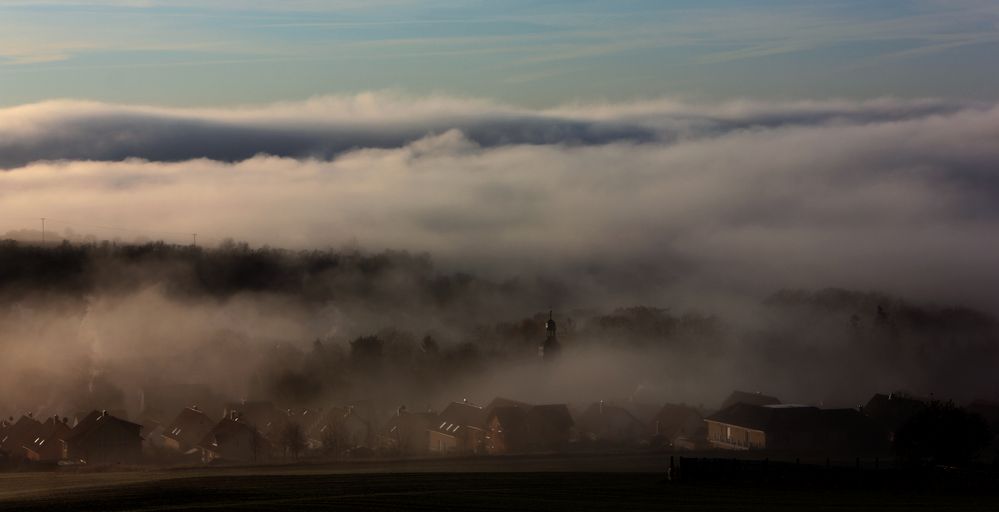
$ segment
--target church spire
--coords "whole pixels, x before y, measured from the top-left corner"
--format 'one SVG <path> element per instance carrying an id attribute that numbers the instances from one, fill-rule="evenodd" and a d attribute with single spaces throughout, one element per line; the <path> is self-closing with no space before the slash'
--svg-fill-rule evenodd
<path id="1" fill-rule="evenodd" d="M 553 311 L 549 310 L 549 320 L 545 323 L 546 333 L 546 338 L 543 343 L 539 346 L 539 355 L 542 360 L 549 361 L 555 358 L 560 350 L 560 345 L 557 338 L 557 325 L 553 318 Z"/>

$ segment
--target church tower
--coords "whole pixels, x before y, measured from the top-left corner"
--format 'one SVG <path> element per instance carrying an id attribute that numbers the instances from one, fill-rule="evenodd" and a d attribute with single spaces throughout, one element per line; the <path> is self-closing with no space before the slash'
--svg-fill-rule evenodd
<path id="1" fill-rule="evenodd" d="M 546 338 L 543 343 L 539 347 L 539 357 L 544 361 L 550 361 L 556 358 L 560 350 L 560 345 L 557 338 L 557 325 L 553 319 L 552 310 L 549 313 L 549 318 L 545 325 L 546 331 Z"/>

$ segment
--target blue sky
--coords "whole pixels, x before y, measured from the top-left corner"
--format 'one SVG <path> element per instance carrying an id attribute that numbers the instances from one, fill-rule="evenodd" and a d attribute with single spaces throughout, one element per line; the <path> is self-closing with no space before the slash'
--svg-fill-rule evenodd
<path id="1" fill-rule="evenodd" d="M 417 94 L 437 93 L 488 98 L 529 106 L 546 106 L 575 101 L 620 101 L 668 96 L 695 99 L 741 98 L 784 99 L 810 98 L 935 97 L 994 100 L 999 94 L 999 2 L 976 0 L 683 1 L 625 0 L 378 0 L 192 1 L 182 0 L 34 1 L 0 0 L 0 105 L 12 105 L 54 98 L 79 98 L 115 102 L 172 105 L 225 105 L 299 99 L 317 95 L 395 89 Z"/>

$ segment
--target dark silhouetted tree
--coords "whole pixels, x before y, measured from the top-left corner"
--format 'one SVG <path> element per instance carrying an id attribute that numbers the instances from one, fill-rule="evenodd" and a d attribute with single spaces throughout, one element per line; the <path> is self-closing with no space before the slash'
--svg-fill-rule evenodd
<path id="1" fill-rule="evenodd" d="M 384 343 L 382 339 L 376 336 L 362 336 L 350 342 L 350 356 L 352 361 L 356 364 L 363 367 L 368 367 L 376 365 L 382 358 L 384 350 Z"/>
<path id="2" fill-rule="evenodd" d="M 330 425 L 322 431 L 321 438 L 322 450 L 325 455 L 329 456 L 338 457 L 345 443 L 341 429 L 338 426 Z"/>
<path id="3" fill-rule="evenodd" d="M 430 335 L 426 335 L 423 339 L 420 347 L 422 352 L 428 355 L 435 356 L 439 354 L 439 346 L 436 340 Z"/>
<path id="4" fill-rule="evenodd" d="M 289 422 L 283 429 L 281 433 L 281 442 L 286 454 L 291 456 L 297 459 L 306 446 L 305 434 L 301 425 L 295 422 Z"/>

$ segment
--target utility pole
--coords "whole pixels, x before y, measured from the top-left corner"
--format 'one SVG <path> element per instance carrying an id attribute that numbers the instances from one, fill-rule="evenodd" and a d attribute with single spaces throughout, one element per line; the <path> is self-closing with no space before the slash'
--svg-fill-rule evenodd
<path id="1" fill-rule="evenodd" d="M 192 233 L 192 244 L 193 246 L 197 246 L 197 233 Z"/>
<path id="2" fill-rule="evenodd" d="M 41 219 L 42 235 L 42 243 L 44 244 L 46 240 L 45 231 L 45 222 L 46 218 L 42 217 Z"/>

